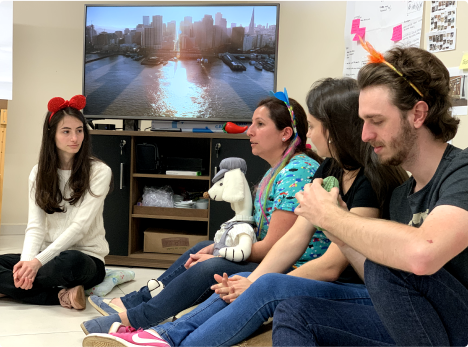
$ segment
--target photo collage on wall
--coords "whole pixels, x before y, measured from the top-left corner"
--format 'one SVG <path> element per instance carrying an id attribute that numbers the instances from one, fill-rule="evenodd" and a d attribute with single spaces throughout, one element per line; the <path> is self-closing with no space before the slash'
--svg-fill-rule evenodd
<path id="1" fill-rule="evenodd" d="M 431 52 L 436 52 L 454 50 L 456 43 L 456 11 L 457 1 L 432 1 L 431 8 L 431 14 L 430 31 L 427 35 L 427 50 Z"/>
<path id="2" fill-rule="evenodd" d="M 443 32 L 431 33 L 429 36 L 429 51 L 432 52 L 446 51 L 455 49 L 456 36 L 456 32 L 452 31 L 451 32 L 447 31 L 441 31 Z"/>
<path id="3" fill-rule="evenodd" d="M 452 100 L 452 115 L 455 116 L 466 115 L 468 108 L 468 70 L 461 70 L 458 68 L 448 68 L 450 76 L 450 84 Z"/>

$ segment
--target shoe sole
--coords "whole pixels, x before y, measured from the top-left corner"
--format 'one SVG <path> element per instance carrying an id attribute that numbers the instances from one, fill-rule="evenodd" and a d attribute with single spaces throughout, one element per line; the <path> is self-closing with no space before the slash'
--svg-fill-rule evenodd
<path id="1" fill-rule="evenodd" d="M 77 294 L 75 298 L 72 302 L 73 309 L 74 308 L 78 310 L 82 310 L 86 308 L 86 299 L 83 286 L 79 286 L 78 291 L 77 289 Z"/>
<path id="2" fill-rule="evenodd" d="M 88 336 L 84 338 L 82 346 L 85 347 L 121 347 L 136 346 L 132 344 L 125 344 L 121 343 L 121 342 L 109 337 L 99 336 Z"/>
<path id="3" fill-rule="evenodd" d="M 109 313 L 92 301 L 90 296 L 88 299 L 89 303 L 100 313 L 104 316 L 109 316 L 111 313 Z M 110 303 L 109 302 L 108 306 L 115 311 L 115 312 L 111 314 L 117 314 L 119 313 L 126 312 L 126 310 L 121 308 L 114 304 Z"/>
<path id="4" fill-rule="evenodd" d="M 82 324 L 81 322 L 80 328 L 81 326 L 81 328 L 85 334 L 85 335 L 89 335 L 89 333 L 85 327 L 83 322 Z"/>
<path id="5" fill-rule="evenodd" d="M 109 316 L 109 313 L 108 313 L 91 300 L 91 295 L 89 298 L 88 296 L 88 301 L 100 314 L 101 312 L 101 315 L 105 316 Z"/>
<path id="6" fill-rule="evenodd" d="M 143 345 L 138 345 L 127 342 L 119 338 L 115 337 L 111 335 L 103 334 L 102 335 L 98 334 L 93 334 L 92 336 L 88 336 L 84 338 L 82 345 L 84 347 L 124 347 L 141 346 Z"/>

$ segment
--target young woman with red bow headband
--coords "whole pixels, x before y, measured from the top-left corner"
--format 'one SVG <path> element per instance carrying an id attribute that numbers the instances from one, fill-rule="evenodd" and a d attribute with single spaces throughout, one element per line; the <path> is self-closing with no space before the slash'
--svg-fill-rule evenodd
<path id="1" fill-rule="evenodd" d="M 77 94 L 68 101 L 58 97 L 52 98 L 48 104 L 48 112 L 44 120 L 42 141 L 38 164 L 33 168 L 29 177 L 29 209 L 28 224 L 22 253 L 0 255 L 0 293 L 27 303 L 49 305 L 59 304 L 67 308 L 84 309 L 86 304 L 84 290 L 101 283 L 105 276 L 104 258 L 108 253 L 109 249 L 106 241 L 102 215 L 104 202 L 112 181 L 112 170 L 104 163 L 91 155 L 89 134 L 84 116 L 80 110 L 86 106 L 86 97 Z"/>

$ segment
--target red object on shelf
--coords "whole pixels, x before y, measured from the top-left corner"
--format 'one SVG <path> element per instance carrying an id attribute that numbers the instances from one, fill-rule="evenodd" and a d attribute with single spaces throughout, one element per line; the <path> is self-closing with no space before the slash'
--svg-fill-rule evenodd
<path id="1" fill-rule="evenodd" d="M 230 122 L 228 122 L 224 124 L 223 129 L 226 133 L 235 134 L 241 133 L 245 132 L 248 128 L 248 126 L 239 126 L 234 123 Z"/>

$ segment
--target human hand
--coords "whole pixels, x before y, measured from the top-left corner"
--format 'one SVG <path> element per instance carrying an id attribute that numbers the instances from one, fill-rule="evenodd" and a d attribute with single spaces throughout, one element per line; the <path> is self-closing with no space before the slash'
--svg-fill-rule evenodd
<path id="1" fill-rule="evenodd" d="M 215 257 L 211 254 L 200 254 L 196 253 L 198 254 L 190 254 L 190 257 L 184 265 L 185 268 L 188 269 L 192 267 L 198 263 L 200 263 L 208 259 Z"/>
<path id="2" fill-rule="evenodd" d="M 15 287 L 27 290 L 31 289 L 36 276 L 38 271 L 42 266 L 42 265 L 38 259 L 34 258 L 33 260 L 29 261 L 21 261 L 16 264 L 13 268 L 13 276 Z"/>
<path id="3" fill-rule="evenodd" d="M 214 247 L 214 243 L 212 244 L 207 246 L 199 250 L 196 254 L 213 254 Z"/>
<path id="4" fill-rule="evenodd" d="M 231 303 L 237 299 L 243 292 L 249 288 L 252 283 L 251 281 L 244 277 L 236 275 L 230 278 L 229 279 L 225 272 L 222 277 L 216 274 L 214 275 L 215 279 L 219 283 L 216 285 L 214 285 L 210 288 L 213 290 L 227 303 Z"/>
<path id="5" fill-rule="evenodd" d="M 309 222 L 322 228 L 329 217 L 338 206 L 337 204 L 339 195 L 339 189 L 335 187 L 329 193 L 322 187 L 323 179 L 314 179 L 314 181 L 310 184 L 305 185 L 303 192 L 298 192 L 295 196 L 299 203 L 294 212 L 294 213 L 307 219 Z"/>
<path id="6" fill-rule="evenodd" d="M 199 250 L 196 254 L 213 254 L 214 247 L 214 243 L 210 245 L 203 248 Z M 192 263 L 193 263 L 193 259 L 191 258 L 189 258 L 184 265 L 184 266 L 186 269 L 190 268 Z"/>
<path id="7" fill-rule="evenodd" d="M 217 275 L 219 274 L 214 274 L 214 279 L 219 283 L 214 285 L 209 289 L 216 291 L 215 292 L 215 293 L 220 295 L 221 299 L 222 298 L 230 293 L 229 280 L 227 273 L 223 273 L 223 276 Z"/>

